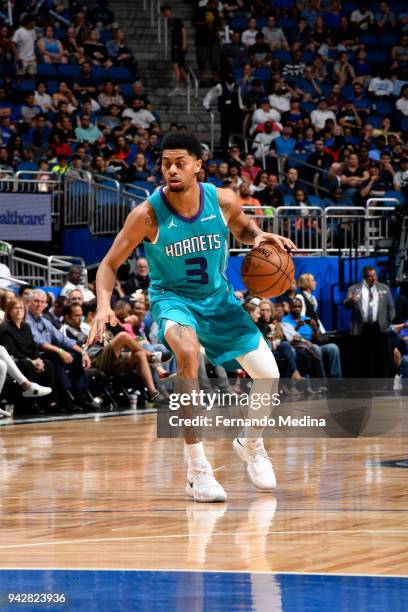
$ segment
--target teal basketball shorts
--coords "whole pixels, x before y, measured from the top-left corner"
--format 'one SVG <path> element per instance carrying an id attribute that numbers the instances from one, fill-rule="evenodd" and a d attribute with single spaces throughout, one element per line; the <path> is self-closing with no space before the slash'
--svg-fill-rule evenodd
<path id="1" fill-rule="evenodd" d="M 195 301 L 191 298 L 178 295 L 168 289 L 152 297 L 151 308 L 152 315 L 159 327 L 158 333 L 160 340 L 171 350 L 164 337 L 166 321 L 173 321 L 179 324 L 192 327 L 195 331 L 201 344 L 204 348 L 207 356 L 211 363 L 215 365 L 221 365 L 230 370 L 236 369 L 240 367 L 235 358 L 257 349 L 261 338 L 261 333 L 232 292 L 226 291 L 220 295 L 213 296 Z"/>

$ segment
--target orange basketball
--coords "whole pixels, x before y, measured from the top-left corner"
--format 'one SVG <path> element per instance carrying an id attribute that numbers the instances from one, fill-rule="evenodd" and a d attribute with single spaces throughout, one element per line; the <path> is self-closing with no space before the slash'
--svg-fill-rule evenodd
<path id="1" fill-rule="evenodd" d="M 276 297 L 286 292 L 289 288 L 291 283 L 294 279 L 294 265 L 292 256 L 286 251 L 284 251 L 269 243 L 264 243 L 259 246 L 254 248 L 246 255 L 242 264 L 241 273 L 242 280 L 253 296 L 265 298 Z"/>

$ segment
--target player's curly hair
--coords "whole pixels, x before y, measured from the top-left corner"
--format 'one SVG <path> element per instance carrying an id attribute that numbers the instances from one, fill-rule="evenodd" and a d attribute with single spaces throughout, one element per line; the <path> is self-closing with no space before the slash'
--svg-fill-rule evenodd
<path id="1" fill-rule="evenodd" d="M 162 144 L 162 151 L 166 150 L 182 149 L 187 150 L 190 155 L 194 155 L 198 159 L 202 159 L 202 148 L 200 143 L 196 136 L 191 132 L 178 132 L 171 132 L 166 135 L 163 139 Z"/>

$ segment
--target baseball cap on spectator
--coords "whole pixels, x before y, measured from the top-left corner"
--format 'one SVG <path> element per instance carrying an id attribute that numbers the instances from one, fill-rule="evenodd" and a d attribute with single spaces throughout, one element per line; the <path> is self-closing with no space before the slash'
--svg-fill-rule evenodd
<path id="1" fill-rule="evenodd" d="M 253 304 L 257 306 L 259 306 L 261 302 L 261 299 L 256 297 L 253 298 L 252 297 L 250 301 L 249 299 L 249 303 Z"/>

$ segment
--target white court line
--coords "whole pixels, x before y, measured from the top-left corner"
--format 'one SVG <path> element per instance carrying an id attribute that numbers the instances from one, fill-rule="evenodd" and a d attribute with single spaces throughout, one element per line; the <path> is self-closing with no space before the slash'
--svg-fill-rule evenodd
<path id="1" fill-rule="evenodd" d="M 23 548 L 71 544 L 80 544 L 104 542 L 115 542 L 124 541 L 181 538 L 201 537 L 208 536 L 213 537 L 239 535 L 260 535 L 256 532 L 219 532 L 217 533 L 201 533 L 196 535 L 182 534 L 157 535 L 145 536 L 134 536 L 111 538 L 83 539 L 79 540 L 46 541 L 42 542 L 7 545 L 0 545 L 0 550 Z M 328 530 L 306 531 L 269 531 L 264 535 L 304 535 L 327 534 L 347 535 L 364 534 L 408 534 L 408 530 Z"/>

